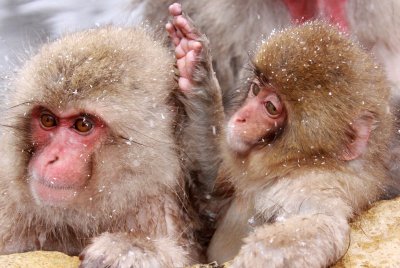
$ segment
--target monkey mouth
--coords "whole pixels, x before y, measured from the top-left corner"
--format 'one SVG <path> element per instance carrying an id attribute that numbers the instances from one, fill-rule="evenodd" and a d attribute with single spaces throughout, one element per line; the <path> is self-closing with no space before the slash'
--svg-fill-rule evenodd
<path id="1" fill-rule="evenodd" d="M 32 178 L 30 184 L 31 192 L 34 198 L 38 203 L 43 204 L 57 206 L 64 204 L 69 202 L 77 196 L 78 192 L 77 188 L 72 185 L 66 185 L 62 183 L 54 183 L 53 181 L 42 178 Z"/>
<path id="2" fill-rule="evenodd" d="M 66 185 L 61 183 L 57 183 L 52 180 L 49 180 L 41 178 L 39 180 L 38 178 L 38 183 L 43 185 L 49 188 L 55 189 L 58 190 L 70 190 L 75 189 L 70 185 Z"/>

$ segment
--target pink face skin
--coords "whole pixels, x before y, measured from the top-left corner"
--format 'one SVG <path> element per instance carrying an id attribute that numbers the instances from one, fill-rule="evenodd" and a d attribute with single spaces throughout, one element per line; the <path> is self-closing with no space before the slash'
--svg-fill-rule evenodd
<path id="1" fill-rule="evenodd" d="M 333 1 L 319 0 L 283 0 L 291 16 L 292 20 L 296 23 L 302 23 L 308 20 L 312 20 L 319 16 L 323 15 L 324 19 L 328 20 L 331 24 L 338 25 L 342 31 L 348 31 L 348 24 L 346 12 L 346 5 L 348 0 L 337 0 Z"/>
<path id="2" fill-rule="evenodd" d="M 228 144 L 233 151 L 240 154 L 246 154 L 258 143 L 265 137 L 269 137 L 274 134 L 284 125 L 286 117 L 286 110 L 275 89 L 270 86 L 262 86 L 258 81 L 254 81 L 251 86 L 246 100 L 242 106 L 230 119 L 228 123 L 227 134 L 227 138 Z"/>
<path id="3" fill-rule="evenodd" d="M 55 113 L 42 107 L 38 107 L 33 111 L 31 122 L 32 138 L 35 151 L 29 163 L 28 170 L 30 177 L 30 187 L 33 195 L 37 201 L 44 204 L 59 205 L 72 200 L 87 183 L 91 176 L 91 156 L 106 135 L 106 126 L 101 120 L 91 115 L 83 114 L 73 110 Z"/>

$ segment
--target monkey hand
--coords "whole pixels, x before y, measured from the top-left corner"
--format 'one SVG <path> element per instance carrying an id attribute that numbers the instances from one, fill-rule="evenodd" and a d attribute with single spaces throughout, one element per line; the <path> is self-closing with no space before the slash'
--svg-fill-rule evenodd
<path id="1" fill-rule="evenodd" d="M 153 240 L 148 237 L 141 239 L 135 238 L 133 235 L 120 233 L 105 233 L 94 239 L 93 243 L 85 248 L 80 257 L 82 261 L 80 267 L 83 268 L 91 268 L 108 267 L 112 268 L 139 267 L 147 268 L 168 267 L 182 267 L 188 264 L 187 253 L 173 241 L 168 238 Z"/>
<path id="2" fill-rule="evenodd" d="M 333 264 L 345 253 L 348 243 L 347 239 L 348 237 L 349 228 L 345 218 L 335 218 L 321 214 L 319 215 L 297 215 L 280 222 L 259 226 L 245 239 L 245 243 L 241 248 L 237 256 L 234 258 L 232 268 L 247 267 L 255 268 L 260 267 L 327 267 Z"/>
<path id="3" fill-rule="evenodd" d="M 209 42 L 205 35 L 199 31 L 189 17 L 182 12 L 181 4 L 176 3 L 169 6 L 169 11 L 173 18 L 171 22 L 167 23 L 166 29 L 175 47 L 175 55 L 177 60 L 178 76 L 178 82 L 180 90 L 185 94 L 192 91 L 196 85 L 205 80 L 201 77 L 196 77 L 200 75 L 215 74 L 212 70 L 211 59 L 209 51 Z"/>

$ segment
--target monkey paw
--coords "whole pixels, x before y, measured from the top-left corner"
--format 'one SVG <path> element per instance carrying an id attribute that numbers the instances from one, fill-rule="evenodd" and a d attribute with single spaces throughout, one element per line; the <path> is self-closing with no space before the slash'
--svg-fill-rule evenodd
<path id="1" fill-rule="evenodd" d="M 192 91 L 193 83 L 193 75 L 197 59 L 202 49 L 202 44 L 199 40 L 201 35 L 187 16 L 182 13 L 182 9 L 180 4 L 174 3 L 169 8 L 170 14 L 173 18 L 172 22 L 167 23 L 166 29 L 175 47 L 175 53 L 177 61 L 177 67 L 179 71 L 179 77 L 178 82 L 180 89 L 184 92 Z"/>
<path id="2" fill-rule="evenodd" d="M 251 242 L 243 245 L 239 253 L 235 258 L 231 266 L 233 268 L 237 268 L 250 267 L 254 268 L 273 267 L 287 267 L 287 263 L 285 261 L 282 250 L 278 249 L 267 248 L 261 240 L 256 242 Z M 294 267 L 293 265 L 289 267 Z"/>
<path id="3" fill-rule="evenodd" d="M 105 233 L 94 239 L 94 242 L 85 248 L 80 257 L 82 259 L 81 268 L 104 267 L 117 268 L 141 267 L 143 268 L 172 267 L 173 265 L 170 260 L 169 256 L 165 256 L 163 253 L 158 251 L 158 246 L 153 244 L 150 239 L 140 240 L 125 234 L 118 233 L 118 234 Z"/>

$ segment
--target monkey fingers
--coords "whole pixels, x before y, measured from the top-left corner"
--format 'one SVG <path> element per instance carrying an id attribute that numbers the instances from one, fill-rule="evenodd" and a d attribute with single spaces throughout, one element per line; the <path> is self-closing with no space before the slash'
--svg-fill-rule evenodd
<path id="1" fill-rule="evenodd" d="M 179 44 L 180 40 L 180 39 L 177 34 L 178 34 L 176 29 L 175 28 L 172 24 L 173 23 L 168 22 L 165 27 L 168 34 L 171 39 L 171 40 L 175 47 L 176 46 Z"/>
<path id="2" fill-rule="evenodd" d="M 198 40 L 200 35 L 196 29 L 192 25 L 192 24 L 188 18 L 182 14 L 182 10 L 179 4 L 175 3 L 169 7 L 170 13 L 173 17 L 172 23 L 167 23 L 166 29 L 175 47 L 175 53 L 177 60 L 177 64 L 180 75 L 178 85 L 183 92 L 189 92 L 193 86 L 192 80 L 194 68 L 197 58 L 201 52 L 202 48 L 202 44 Z"/>
<path id="3" fill-rule="evenodd" d="M 173 3 L 175 4 L 170 5 L 169 10 L 171 16 L 173 16 L 173 23 L 176 28 L 180 31 L 187 37 L 194 40 L 198 38 L 200 34 L 191 21 L 182 11 L 181 5 L 177 3 Z"/>
<path id="4" fill-rule="evenodd" d="M 197 52 L 200 52 L 202 48 L 202 44 L 198 40 L 201 35 L 197 29 L 193 25 L 193 24 L 187 16 L 183 14 L 180 4 L 176 3 L 170 6 L 170 14 L 174 17 L 172 24 L 168 22 L 166 27 L 168 32 L 172 38 L 174 37 L 179 39 L 179 41 L 176 45 L 180 44 L 185 47 L 184 51 L 189 50 L 193 50 Z M 183 56 L 182 51 L 179 55 L 179 58 Z M 183 40 L 188 42 L 182 43 Z"/>

